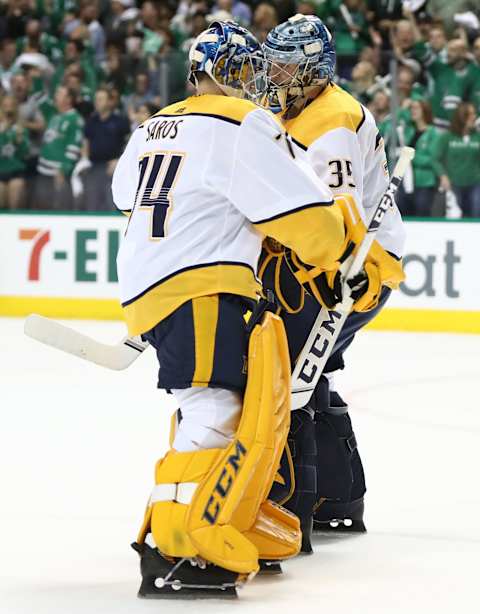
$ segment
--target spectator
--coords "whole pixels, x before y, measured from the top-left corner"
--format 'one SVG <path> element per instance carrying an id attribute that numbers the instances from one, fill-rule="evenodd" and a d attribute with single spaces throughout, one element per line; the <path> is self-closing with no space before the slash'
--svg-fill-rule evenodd
<path id="1" fill-rule="evenodd" d="M 435 25 L 430 29 L 429 38 L 429 47 L 432 53 L 433 60 L 438 60 L 444 63 L 447 63 L 447 38 L 445 30 L 442 25 Z"/>
<path id="2" fill-rule="evenodd" d="M 369 19 L 373 22 L 375 26 L 382 34 L 385 40 L 388 40 L 388 33 L 397 21 L 402 19 L 403 9 L 403 4 L 402 0 L 390 0 L 386 2 L 385 0 L 367 0 L 367 4 L 369 12 Z"/>
<path id="3" fill-rule="evenodd" d="M 438 134 L 432 123 L 432 112 L 429 103 L 425 101 L 413 100 L 410 105 L 410 122 L 402 124 L 402 134 L 401 145 L 406 145 L 414 148 L 416 153 L 412 164 L 413 168 L 413 182 L 404 182 L 405 188 L 401 190 L 398 204 L 403 214 L 425 217 L 429 217 L 438 182 L 433 154 L 438 138 Z"/>
<path id="4" fill-rule="evenodd" d="M 40 20 L 32 19 L 26 23 L 26 34 L 17 40 L 17 55 L 24 53 L 40 53 L 46 56 L 51 63 L 55 63 L 62 59 L 63 52 L 62 45 L 56 37 L 42 31 Z"/>
<path id="5" fill-rule="evenodd" d="M 419 84 L 415 82 L 415 72 L 407 65 L 399 67 L 397 75 L 397 98 L 399 106 L 406 108 L 408 108 L 411 99 L 419 100 L 425 98 L 426 94 L 423 87 Z"/>
<path id="6" fill-rule="evenodd" d="M 83 118 L 89 117 L 93 110 L 93 101 L 94 93 L 84 82 L 84 73 L 80 64 L 71 64 L 65 71 L 65 72 L 62 84 L 73 92 L 76 102 L 75 106 L 77 110 Z"/>
<path id="7" fill-rule="evenodd" d="M 261 2 L 256 8 L 253 15 L 253 19 L 251 29 L 259 41 L 263 44 L 269 31 L 279 24 L 277 12 L 274 6 L 265 2 Z"/>
<path id="8" fill-rule="evenodd" d="M 475 60 L 469 67 L 469 78 L 468 95 L 467 97 L 468 101 L 472 102 L 475 107 L 478 117 L 480 114 L 480 37 L 477 37 L 473 45 L 473 52 Z M 479 123 L 477 119 L 477 128 Z"/>
<path id="9" fill-rule="evenodd" d="M 433 58 L 432 53 L 427 43 L 423 42 L 422 36 L 413 14 L 406 11 L 404 12 L 409 18 L 401 20 L 392 28 L 391 41 L 393 52 L 396 58 L 401 65 L 410 68 L 416 74 L 420 72 L 421 68 L 417 55 L 417 45 L 421 43 L 426 51 L 427 49 L 431 62 Z"/>
<path id="10" fill-rule="evenodd" d="M 29 0 L 8 0 L 6 8 L 6 12 L 2 20 L 3 24 L 2 31 L 0 31 L 0 41 L 3 37 L 15 39 L 24 36 L 27 23 L 32 16 L 32 9 L 34 3 Z"/>
<path id="11" fill-rule="evenodd" d="M 480 36 L 479 36 L 474 40 L 472 48 L 474 59 L 475 64 L 480 67 Z"/>
<path id="12" fill-rule="evenodd" d="M 75 101 L 74 92 L 61 85 L 55 93 L 55 104 L 57 112 L 49 121 L 43 140 L 37 169 L 38 173 L 35 192 L 36 207 L 42 209 L 71 209 L 73 203 L 70 177 L 80 154 L 83 137 L 83 120 L 74 107 Z"/>
<path id="13" fill-rule="evenodd" d="M 302 14 L 305 15 L 315 15 L 317 11 L 316 10 L 316 4 L 314 0 L 305 0 L 297 3 L 297 12 Z M 330 5 L 328 9 L 331 9 Z"/>
<path id="14" fill-rule="evenodd" d="M 149 1 L 147 1 L 142 4 L 141 13 L 143 37 L 142 51 L 145 56 L 155 56 L 163 45 L 164 41 L 160 28 L 160 18 L 156 3 Z"/>
<path id="15" fill-rule="evenodd" d="M 389 115 L 390 111 L 390 98 L 388 93 L 384 90 L 378 90 L 374 95 L 370 104 L 369 109 L 374 116 L 376 122 L 379 127 L 386 121 Z"/>
<path id="16" fill-rule="evenodd" d="M 107 16 L 105 20 L 105 28 L 108 40 L 120 41 L 124 39 L 127 32 L 128 22 L 138 16 L 138 9 L 136 8 L 134 0 L 110 0 L 111 12 Z"/>
<path id="17" fill-rule="evenodd" d="M 175 48 L 172 33 L 170 30 L 163 31 L 164 42 L 158 55 L 156 65 L 151 73 L 152 79 L 152 88 L 156 95 L 151 101 L 160 106 L 166 106 L 169 102 L 174 102 L 185 98 L 186 93 L 187 71 L 187 64 L 185 54 Z"/>
<path id="18" fill-rule="evenodd" d="M 375 83 L 375 79 L 376 71 L 374 66 L 370 62 L 362 61 L 355 65 L 352 71 L 352 80 L 345 88 L 361 102 L 364 104 L 369 104 L 371 97 L 368 91 L 371 91 Z"/>
<path id="19" fill-rule="evenodd" d="M 281 23 L 285 21 L 290 17 L 296 14 L 297 12 L 306 14 L 301 8 L 302 3 L 297 0 L 271 0 L 271 4 L 275 7 L 278 18 L 278 23 Z M 323 2 L 323 0 L 316 0 L 320 6 Z M 328 4 L 329 0 L 327 0 Z"/>
<path id="20" fill-rule="evenodd" d="M 25 159 L 26 167 L 26 171 L 25 175 L 27 183 L 27 201 L 32 192 L 29 188 L 29 184 L 35 175 L 38 157 L 40 149 L 43 133 L 46 123 L 44 116 L 41 110 L 43 108 L 42 101 L 42 96 L 38 94 L 29 95 L 29 85 L 26 75 L 22 72 L 13 76 L 11 80 L 11 90 L 17 106 L 19 123 L 28 131 L 30 139 L 30 144 L 27 158 Z"/>
<path id="21" fill-rule="evenodd" d="M 120 92 L 115 86 L 110 86 L 106 89 L 108 89 L 110 95 L 110 99 L 111 107 L 113 111 L 117 111 L 122 114 L 124 113 L 124 106 L 123 106 Z"/>
<path id="22" fill-rule="evenodd" d="M 423 42 L 417 43 L 415 53 L 422 61 L 430 78 L 431 88 L 430 102 L 431 102 L 435 126 L 440 129 L 448 129 L 454 112 L 462 100 L 466 100 L 468 91 L 472 80 L 472 76 L 467 55 L 467 48 L 465 42 L 461 39 L 452 39 L 447 46 L 447 65 L 439 59 L 435 59 L 427 44 Z"/>
<path id="23" fill-rule="evenodd" d="M 246 3 L 239 0 L 217 0 L 212 9 L 212 14 L 213 14 L 219 11 L 225 11 L 231 14 L 238 23 L 246 27 L 250 25 L 252 17 L 252 12 L 250 7 Z"/>
<path id="24" fill-rule="evenodd" d="M 198 12 L 186 17 L 184 23 L 185 31 L 188 35 L 181 47 L 182 52 L 187 56 L 191 46 L 198 35 L 208 27 L 208 23 L 206 17 L 206 13 L 202 12 Z"/>
<path id="25" fill-rule="evenodd" d="M 59 85 L 63 83 L 66 71 L 70 66 L 74 65 L 77 72 L 79 66 L 82 74 L 82 84 L 93 94 L 98 84 L 98 79 L 96 69 L 89 52 L 82 41 L 77 39 L 74 39 L 67 42 L 65 46 L 64 56 L 61 61 L 57 63 L 57 67 L 53 76 L 50 88 L 51 93 L 55 92 Z"/>
<path id="26" fill-rule="evenodd" d="M 465 217 L 480 217 L 480 134 L 475 132 L 476 113 L 474 106 L 470 103 L 461 103 L 454 113 L 450 128 L 447 132 L 441 134 L 435 147 L 434 158 L 436 171 L 440 178 L 440 186 L 444 191 L 453 190 Z"/>
<path id="27" fill-rule="evenodd" d="M 138 72 L 135 76 L 134 92 L 124 99 L 124 106 L 130 121 L 133 121 L 133 115 L 141 104 L 148 103 L 154 98 L 150 84 L 150 78 L 148 72 Z"/>
<path id="28" fill-rule="evenodd" d="M 95 59 L 97 63 L 103 62 L 105 54 L 105 32 L 98 20 L 98 4 L 97 0 L 81 0 L 78 18 L 69 22 L 65 33 L 75 38 L 79 37 L 89 41 L 94 51 Z"/>
<path id="29" fill-rule="evenodd" d="M 25 207 L 25 183 L 26 163 L 29 153 L 29 142 L 28 133 L 18 120 L 17 105 L 14 96 L 3 96 L 0 114 L 0 209 L 16 209 Z"/>
<path id="30" fill-rule="evenodd" d="M 106 54 L 106 58 L 102 66 L 102 75 L 101 80 L 104 85 L 112 85 L 117 87 L 125 96 L 130 83 L 128 66 L 127 61 L 124 55 L 125 50 L 120 42 L 109 42 L 107 45 Z"/>
<path id="31" fill-rule="evenodd" d="M 454 18 L 455 14 L 470 11 L 478 13 L 478 0 L 428 0 L 428 8 L 430 12 L 438 18 L 442 20 L 447 31 L 452 31 L 454 27 Z"/>
<path id="32" fill-rule="evenodd" d="M 112 109 L 112 103 L 109 91 L 104 88 L 99 88 L 95 95 L 95 111 L 86 122 L 85 129 L 85 140 L 84 152 L 91 165 L 85 176 L 85 207 L 87 211 L 112 210 L 114 206 L 110 186 L 111 180 L 117 161 L 123 150 L 126 139 L 130 132 L 130 127 L 127 117 Z"/>
<path id="33" fill-rule="evenodd" d="M 432 103 L 435 125 L 447 129 L 457 106 L 462 102 L 471 102 L 480 114 L 480 36 L 458 27 L 467 21 L 453 23 L 453 14 L 474 9 L 478 15 L 478 0 L 428 0 L 429 15 L 422 9 L 414 14 L 405 9 L 402 0 L 51 0 L 3 0 L 4 11 L 0 11 L 0 93 L 12 93 L 16 101 L 19 119 L 30 135 L 30 157 L 26 173 L 36 173 L 35 157 L 52 131 L 44 129 L 59 114 L 51 98 L 60 86 L 66 87 L 76 99 L 75 108 L 90 122 L 97 90 L 100 98 L 94 116 L 105 126 L 128 109 L 131 125 L 136 126 L 159 107 L 183 98 L 187 95 L 186 57 L 194 38 L 205 29 L 212 12 L 233 16 L 252 29 L 261 41 L 272 27 L 299 12 L 320 16 L 335 35 L 341 75 L 347 77 L 337 81 L 372 111 L 388 146 L 391 162 L 395 160 L 398 144 L 418 138 L 417 148 L 429 140 L 428 113 L 413 101 L 428 99 Z M 388 68 L 393 54 L 398 61 L 394 96 L 390 96 L 393 85 Z M 426 210 L 421 195 L 419 205 L 414 197 L 405 206 L 413 214 Z M 110 115 L 97 113 L 106 95 L 105 87 L 109 93 Z M 48 183 L 60 187 L 61 178 L 49 174 Z M 421 114 L 428 128 L 423 131 L 415 118 Z M 88 175 L 97 186 L 100 182 L 100 171 L 94 180 L 93 169 Z M 449 15 L 446 21 L 438 20 L 439 10 Z M 27 196 L 38 191 L 27 189 Z M 412 176 L 418 174 L 414 164 Z M 69 188 L 68 173 L 65 189 Z"/>
<path id="34" fill-rule="evenodd" d="M 149 103 L 141 104 L 135 114 L 135 127 L 140 125 L 150 117 L 158 110 L 156 106 Z"/>
<path id="35" fill-rule="evenodd" d="M 350 79 L 352 68 L 357 62 L 357 58 L 364 47 L 371 42 L 369 31 L 369 26 L 365 12 L 363 8 L 361 0 L 345 0 L 339 4 L 338 12 L 336 12 L 335 33 L 335 42 L 338 66 L 338 73 L 340 77 Z"/>
<path id="36" fill-rule="evenodd" d="M 15 65 L 16 51 L 16 44 L 14 40 L 6 38 L 0 42 L 0 88 L 7 92 L 10 91 L 10 80 L 13 74 L 19 70 Z"/>

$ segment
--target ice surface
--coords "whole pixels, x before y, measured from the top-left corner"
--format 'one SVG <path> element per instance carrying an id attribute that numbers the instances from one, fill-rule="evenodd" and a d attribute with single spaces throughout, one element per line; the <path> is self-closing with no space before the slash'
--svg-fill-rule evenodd
<path id="1" fill-rule="evenodd" d="M 361 333 L 348 353 L 348 368 L 338 380 L 339 389 L 349 402 L 368 481 L 366 520 L 368 535 L 314 538 L 315 554 L 285 563 L 282 577 L 258 578 L 242 590 L 238 602 L 141 601 L 135 597 L 139 584 L 138 556 L 128 546 L 135 538 L 152 484 L 154 463 L 166 448 L 169 417 L 174 408 L 173 398 L 156 389 L 156 363 L 151 349 L 125 372 L 110 372 L 24 338 L 21 319 L 0 319 L 0 405 L 1 409 L 0 450 L 1 475 L 0 612 L 6 614 L 129 614 L 162 612 L 212 614 L 231 612 L 270 614 L 320 612 L 331 614 L 478 613 L 478 586 L 480 566 L 480 406 L 478 388 L 480 380 L 480 336 L 391 333 Z M 80 330 L 112 343 L 123 335 L 121 323 L 68 322 Z"/>

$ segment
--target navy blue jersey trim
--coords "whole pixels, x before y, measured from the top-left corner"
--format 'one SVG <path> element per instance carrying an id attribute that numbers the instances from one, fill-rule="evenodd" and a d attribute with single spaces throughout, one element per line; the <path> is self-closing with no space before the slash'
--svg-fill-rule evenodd
<path id="1" fill-rule="evenodd" d="M 366 119 L 366 116 L 365 111 L 363 107 L 364 106 L 360 104 L 361 109 L 362 113 L 362 118 L 356 129 L 356 133 L 358 133 L 364 123 Z"/>
<path id="2" fill-rule="evenodd" d="M 308 150 L 308 147 L 304 145 L 299 141 L 292 136 L 287 132 L 288 135 L 295 144 L 303 150 L 306 151 Z"/>
<path id="3" fill-rule="evenodd" d="M 305 209 L 316 207 L 320 207 L 333 205 L 333 200 L 330 201 L 310 203 L 285 212 L 280 213 L 268 218 L 263 219 L 251 222 L 254 224 L 261 224 L 275 220 L 280 218 L 285 217 L 298 212 Z"/>
<path id="4" fill-rule="evenodd" d="M 209 117 L 230 123 L 236 125 L 241 125 L 241 122 L 225 116 L 215 114 L 195 112 L 174 114 L 165 114 L 160 112 L 160 113 L 153 115 L 151 119 L 160 117 L 179 118 L 190 116 L 200 116 Z"/>

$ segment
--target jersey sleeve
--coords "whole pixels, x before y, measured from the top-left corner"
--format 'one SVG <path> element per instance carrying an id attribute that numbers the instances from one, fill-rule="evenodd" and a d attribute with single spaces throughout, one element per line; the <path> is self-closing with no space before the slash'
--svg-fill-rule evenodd
<path id="1" fill-rule="evenodd" d="M 338 127 L 324 133 L 309 145 L 307 156 L 317 176 L 325 182 L 334 194 L 348 193 L 353 196 L 359 212 L 366 225 L 390 182 L 383 139 L 378 130 L 372 115 L 368 110 L 364 109 L 364 120 L 356 131 L 343 127 Z M 396 207 L 384 219 L 377 235 L 378 241 L 384 248 L 400 257 L 403 250 L 405 235 L 400 213 Z"/>
<path id="2" fill-rule="evenodd" d="M 226 196 L 261 233 L 272 237 L 293 250 L 307 263 L 329 269 L 341 255 L 345 246 L 345 232 L 341 210 L 334 204 L 331 192 L 315 175 L 310 167 L 296 156 L 289 138 L 274 116 L 265 111 L 259 109 L 249 113 L 240 126 L 234 153 L 233 169 Z"/>
<path id="3" fill-rule="evenodd" d="M 112 177 L 112 193 L 115 206 L 121 211 L 128 214 L 132 211 L 134 204 L 139 179 L 138 140 L 140 136 L 142 128 L 137 128 L 130 138 L 122 154 L 119 159 Z"/>

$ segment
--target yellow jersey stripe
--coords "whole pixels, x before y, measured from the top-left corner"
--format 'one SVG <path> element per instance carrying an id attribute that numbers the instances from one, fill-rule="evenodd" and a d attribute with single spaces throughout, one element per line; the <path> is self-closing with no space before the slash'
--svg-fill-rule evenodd
<path id="1" fill-rule="evenodd" d="M 223 262 L 201 265 L 183 269 L 168 277 L 156 283 L 140 295 L 123 304 L 123 311 L 130 336 L 138 335 L 148 331 L 188 300 L 202 296 L 207 296 L 222 293 L 229 293 L 256 299 L 260 293 L 261 287 L 252 269 L 244 263 L 227 263 Z"/>
<path id="2" fill-rule="evenodd" d="M 190 97 L 180 102 L 175 103 L 164 108 L 157 112 L 153 117 L 168 115 L 178 116 L 189 115 L 202 115 L 216 117 L 219 119 L 230 120 L 234 123 L 240 124 L 248 113 L 259 108 L 255 104 L 247 100 L 220 95 L 213 95 L 205 94 Z"/>
<path id="3" fill-rule="evenodd" d="M 308 148 L 313 142 L 332 130 L 343 128 L 352 132 L 358 132 L 366 119 L 365 112 L 361 104 L 348 93 L 336 85 L 332 85 L 312 102 L 295 118 L 284 121 L 284 126 L 296 144 L 304 149 Z"/>
<path id="4" fill-rule="evenodd" d="M 195 369 L 192 381 L 192 386 L 197 387 L 207 387 L 211 378 L 213 368 L 216 331 L 218 319 L 219 305 L 219 298 L 217 294 L 212 296 L 205 296 L 196 298 L 192 300 L 193 317 L 195 344 Z"/>
<path id="5" fill-rule="evenodd" d="M 285 246 L 295 250 L 302 261 L 326 270 L 333 270 L 336 262 L 342 254 L 346 246 L 346 241 L 343 215 L 340 208 L 337 204 L 321 204 L 317 206 L 309 206 L 295 210 L 285 215 L 277 216 L 268 220 L 254 224 L 256 228 L 266 236 L 272 237 Z"/>

